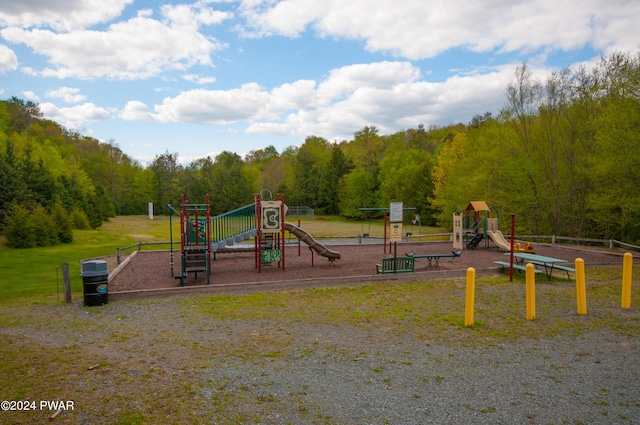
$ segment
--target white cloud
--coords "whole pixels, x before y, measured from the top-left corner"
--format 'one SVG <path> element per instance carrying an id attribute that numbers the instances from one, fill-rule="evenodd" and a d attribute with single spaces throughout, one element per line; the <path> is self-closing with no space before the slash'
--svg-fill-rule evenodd
<path id="1" fill-rule="evenodd" d="M 150 112 L 148 108 L 143 102 L 137 101 L 129 101 L 125 106 L 121 114 L 122 119 L 126 121 L 135 121 L 154 120 L 153 116 Z"/>
<path id="2" fill-rule="evenodd" d="M 46 97 L 58 98 L 62 99 L 68 103 L 77 103 L 82 101 L 86 99 L 86 96 L 79 94 L 80 89 L 76 88 L 66 87 L 61 87 L 55 90 L 50 90 L 46 92 Z"/>
<path id="3" fill-rule="evenodd" d="M 312 134 L 330 139 L 349 137 L 353 131 L 366 125 L 374 125 L 383 131 L 391 132 L 416 126 L 421 123 L 445 123 L 469 122 L 474 115 L 488 111 L 495 113 L 504 105 L 504 88 L 513 78 L 513 71 L 517 65 L 497 67 L 482 74 L 452 77 L 441 83 L 433 83 L 419 79 L 420 71 L 407 62 L 386 62 L 349 66 L 332 70 L 325 81 L 301 80 L 279 86 L 269 91 L 254 83 L 246 84 L 237 89 L 225 90 L 191 90 L 163 100 L 162 104 L 153 106 L 153 113 L 143 102 L 133 101 L 126 104 L 122 117 L 128 120 L 153 120 L 161 122 L 184 122 L 212 125 L 246 124 L 246 132 L 304 136 Z"/>
<path id="4" fill-rule="evenodd" d="M 196 30 L 201 25 L 215 25 L 219 24 L 233 16 L 230 12 L 217 11 L 207 8 L 205 3 L 196 3 L 192 5 L 183 4 L 173 5 L 163 5 L 161 8 L 162 14 L 171 25 L 176 27 L 189 28 Z"/>
<path id="5" fill-rule="evenodd" d="M 92 103 L 85 103 L 81 105 L 60 108 L 51 103 L 41 103 L 39 106 L 45 118 L 50 119 L 59 123 L 68 128 L 72 129 L 81 130 L 87 122 L 98 121 L 109 119 L 111 115 L 109 111 Z"/>
<path id="6" fill-rule="evenodd" d="M 321 17 L 329 13 L 333 5 L 331 1 L 284 1 L 276 2 L 248 0 L 244 0 L 238 10 L 247 21 L 249 27 L 244 29 L 246 36 L 255 37 L 267 36 L 276 34 L 295 37 L 304 32 L 307 26 Z M 342 2 L 338 4 L 342 8 L 348 7 L 347 3 Z"/>
<path id="7" fill-rule="evenodd" d="M 269 96 L 267 92 L 255 83 L 247 83 L 236 89 L 226 90 L 205 90 L 199 89 L 184 92 L 173 98 L 165 98 L 162 104 L 155 106 L 155 116 L 158 121 L 165 122 L 176 122 L 180 121 L 192 123 L 218 125 L 228 124 L 241 120 L 249 119 L 260 111 L 261 106 L 267 102 Z"/>
<path id="8" fill-rule="evenodd" d="M 351 65 L 332 70 L 330 71 L 328 79 L 321 83 L 318 90 L 318 95 L 322 99 L 334 100 L 341 97 L 346 94 L 351 93 L 363 87 L 368 87 L 373 88 L 378 87 L 382 88 L 391 86 L 397 83 L 415 81 L 420 75 L 420 70 L 412 65 L 408 62 L 392 62 L 387 61 L 376 63 Z"/>
<path id="9" fill-rule="evenodd" d="M 38 27 L 47 26 L 57 30 L 76 30 L 88 27 L 95 24 L 106 22 L 120 14 L 126 5 L 130 4 L 134 0 L 44 0 L 12 1 L 3 1 L 0 10 L 0 25 L 4 26 L 25 27 Z"/>
<path id="10" fill-rule="evenodd" d="M 43 76 L 66 78 L 74 77 L 84 79 L 104 78 L 115 79 L 133 79 L 148 78 L 169 70 L 184 70 L 196 65 L 212 66 L 211 54 L 226 47 L 210 37 L 206 37 L 198 31 L 199 25 L 205 17 L 207 22 L 213 22 L 213 18 L 192 13 L 192 20 L 188 23 L 184 22 L 185 16 L 175 16 L 174 9 L 166 8 L 167 15 L 163 21 L 152 19 L 143 11 L 132 19 L 111 24 L 106 31 L 80 30 L 58 33 L 50 30 L 9 27 L 0 31 L 0 35 L 10 42 L 27 44 L 35 53 L 48 57 L 51 66 L 40 71 L 24 70 L 31 73 L 36 72 Z M 223 19 L 229 14 L 221 14 L 217 19 Z"/>
<path id="11" fill-rule="evenodd" d="M 182 78 L 187 81 L 189 81 L 198 84 L 210 84 L 216 82 L 216 78 L 212 76 L 202 76 L 195 74 L 185 74 Z"/>
<path id="12" fill-rule="evenodd" d="M 18 60 L 16 55 L 13 50 L 4 45 L 0 44 L 0 73 L 9 70 L 13 70 L 17 69 L 18 65 Z"/>
<path id="13" fill-rule="evenodd" d="M 29 90 L 30 91 L 24 91 L 23 90 L 22 95 L 29 100 L 34 101 L 39 101 L 39 96 L 35 93 L 34 92 Z"/>
<path id="14" fill-rule="evenodd" d="M 299 80 L 292 83 L 287 83 L 273 89 L 268 94 L 268 99 L 260 110 L 255 115 L 251 117 L 251 120 L 270 119 L 279 119 L 280 115 L 288 111 L 296 111 L 300 109 L 304 110 L 313 107 L 316 103 L 316 82 L 311 80 Z"/>
<path id="15" fill-rule="evenodd" d="M 550 46 L 556 50 L 580 49 L 588 44 L 604 49 L 616 48 L 633 51 L 637 46 L 637 18 L 640 14 L 640 2 L 612 0 L 604 8 L 601 0 L 491 0 L 483 2 L 471 2 L 464 0 L 452 0 L 445 2 L 426 2 L 422 0 L 353 0 L 346 2 L 339 0 L 284 0 L 277 2 L 259 2 L 243 1 L 240 11 L 247 23 L 246 33 L 252 36 L 280 35 L 295 37 L 312 27 L 319 36 L 364 40 L 368 50 L 376 52 L 389 52 L 408 59 L 421 59 L 433 57 L 452 48 L 460 48 L 476 52 L 500 50 L 507 52 L 530 51 Z"/>

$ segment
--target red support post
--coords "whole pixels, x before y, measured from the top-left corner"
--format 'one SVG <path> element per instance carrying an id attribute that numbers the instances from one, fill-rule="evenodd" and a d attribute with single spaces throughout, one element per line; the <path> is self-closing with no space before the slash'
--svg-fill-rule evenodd
<path id="1" fill-rule="evenodd" d="M 281 202 L 281 242 L 282 262 L 282 271 L 285 271 L 285 198 L 284 194 L 277 195 Z"/>
<path id="2" fill-rule="evenodd" d="M 211 226 L 210 217 L 211 219 L 210 212 L 210 198 L 208 192 L 205 197 L 206 205 L 206 224 L 205 228 L 206 236 L 205 240 L 207 244 L 205 252 L 206 252 L 208 265 L 207 266 L 209 277 L 211 274 Z"/>
<path id="3" fill-rule="evenodd" d="M 185 226 L 184 222 L 185 218 L 184 209 L 184 194 L 181 194 L 180 203 L 180 215 L 181 247 L 181 254 L 184 254 L 185 240 Z"/>
<path id="4" fill-rule="evenodd" d="M 384 219 L 383 224 L 384 222 L 384 235 L 383 239 L 384 253 L 386 254 L 387 250 L 386 252 L 387 231 L 387 211 L 385 210 L 383 214 Z M 391 252 L 391 247 L 389 247 L 389 252 Z"/>
<path id="5" fill-rule="evenodd" d="M 256 268 L 257 268 L 259 273 L 261 273 L 261 223 L 260 200 L 260 195 L 255 193 L 254 198 L 256 221 L 256 230 L 255 255 Z"/>
<path id="6" fill-rule="evenodd" d="M 301 242 L 299 238 L 298 239 L 298 255 L 300 258 L 301 254 Z M 300 224 L 300 219 L 298 219 L 298 223 L 297 224 L 299 228 L 301 227 Z"/>
<path id="7" fill-rule="evenodd" d="M 511 214 L 511 224 L 510 249 L 511 247 L 510 254 L 510 274 L 509 278 L 511 283 L 513 280 L 513 272 L 514 256 L 514 252 L 515 230 L 515 214 Z"/>
<path id="8" fill-rule="evenodd" d="M 198 208 L 196 205 L 195 210 L 194 228 L 195 240 L 195 245 L 198 246 L 199 244 L 199 221 L 198 212 Z"/>

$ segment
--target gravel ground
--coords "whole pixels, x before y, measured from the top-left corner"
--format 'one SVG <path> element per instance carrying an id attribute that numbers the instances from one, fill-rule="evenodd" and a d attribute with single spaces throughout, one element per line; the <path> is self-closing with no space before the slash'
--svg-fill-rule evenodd
<path id="1" fill-rule="evenodd" d="M 27 352 L 35 346 L 55 351 L 67 346 L 79 353 L 71 361 L 83 366 L 61 379 L 55 398 L 76 400 L 78 410 L 64 413 L 55 422 L 84 424 L 151 423 L 145 420 L 124 422 L 122 413 L 135 408 L 144 411 L 168 410 L 166 415 L 153 423 L 190 423 L 189 414 L 173 412 L 172 390 L 182 399 L 185 382 L 197 416 L 212 424 L 542 424 L 640 424 L 640 338 L 637 331 L 624 331 L 640 323 L 640 305 L 635 298 L 633 308 L 625 311 L 610 305 L 591 306 L 588 316 L 576 316 L 575 310 L 563 311 L 557 317 L 546 311 L 532 326 L 545 326 L 556 320 L 577 324 L 576 329 L 537 339 L 519 337 L 516 325 L 505 324 L 512 336 L 483 338 L 471 329 L 413 329 L 408 333 L 373 325 L 367 320 L 354 324 L 328 324 L 319 319 L 278 318 L 277 310 L 268 316 L 249 319 L 217 318 L 197 312 L 203 296 L 175 296 L 164 299 L 110 302 L 102 307 L 83 307 L 78 299 L 71 305 L 49 304 L 5 309 L 0 338 Z M 229 254 L 215 263 L 219 285 L 263 279 L 304 278 L 316 273 L 320 276 L 370 273 L 383 254 L 380 247 L 340 247 L 344 257 L 333 265 L 316 256 L 316 266 L 310 267 L 310 257 L 288 256 L 286 272 L 273 268 L 259 274 L 253 270 L 252 254 Z M 497 250 L 465 251 L 458 260 L 440 263 L 440 269 L 491 266 L 492 260 L 504 258 Z M 572 260 L 579 256 L 588 264 L 600 263 L 621 264 L 621 257 L 540 246 L 539 253 Z M 134 262 L 117 279 L 137 269 L 136 283 L 152 281 L 154 274 L 175 287 L 176 279 L 167 278 L 167 262 L 162 266 Z M 34 423 L 43 419 L 42 413 L 11 412 L 0 414 L 0 423 Z M 412 245 L 412 252 L 445 251 L 449 244 Z M 540 295 L 566 287 L 563 280 L 549 284 L 540 282 Z M 459 295 L 464 282 L 440 281 Z M 603 326 L 588 325 L 599 321 L 615 324 Z M 0 393 L 15 394 L 5 387 Z M 45 399 L 48 395 L 27 394 Z M 586 331 L 576 331 L 584 323 Z M 93 370 L 85 365 L 101 365 Z"/>
<path id="2" fill-rule="evenodd" d="M 231 393 L 250 392 L 254 398 L 276 400 L 282 406 L 261 419 L 260 423 L 270 424 L 291 423 L 309 423 L 310 414 L 343 424 L 565 424 L 640 423 L 640 374 L 637 366 L 638 342 L 606 334 L 592 334 L 571 341 L 548 339 L 466 348 L 433 342 L 425 344 L 412 340 L 399 340 L 388 346 L 375 344 L 367 348 L 359 344 L 348 349 L 334 347 L 334 337 L 345 338 L 330 331 L 322 334 L 323 342 L 310 346 L 293 346 L 282 361 L 255 363 L 238 362 L 223 356 L 213 359 L 213 366 L 206 374 L 217 386 L 205 389 L 205 398 L 222 389 Z M 301 412 L 295 406 L 304 399 L 305 410 Z M 357 341 L 362 337 L 351 330 L 349 336 Z"/>
<path id="3" fill-rule="evenodd" d="M 85 362 L 72 358 L 73 363 L 102 365 L 94 370 L 77 370 L 60 380 L 56 399 L 75 399 L 76 411 L 64 413 L 58 422 L 80 424 L 151 423 L 147 422 L 119 422 L 122 412 L 160 402 L 170 413 L 153 423 L 189 423 L 170 412 L 175 402 L 164 394 L 179 383 L 189 382 L 192 387 L 190 398 L 210 424 L 252 423 L 257 424 L 635 424 L 640 423 L 640 339 L 603 329 L 573 337 L 564 336 L 537 339 L 469 340 L 459 335 L 470 333 L 457 329 L 449 340 L 393 334 L 384 329 L 372 329 L 365 326 L 332 325 L 272 319 L 244 320 L 208 320 L 206 316 L 188 313 L 189 298 L 135 302 L 118 302 L 95 308 L 44 306 L 29 314 L 34 324 L 0 329 L 2 336 L 22 339 L 25 347 L 37 344 L 53 350 L 71 346 L 81 348 Z M 33 416 L 33 412 L 0 412 L 0 423 L 36 423 L 44 416 Z M 628 319 L 640 321 L 638 310 L 625 313 Z M 38 323 L 40 317 L 56 317 L 55 323 Z M 10 310 L 8 316 L 25 313 L 19 310 Z M 250 355 L 251 347 L 262 354 Z"/>

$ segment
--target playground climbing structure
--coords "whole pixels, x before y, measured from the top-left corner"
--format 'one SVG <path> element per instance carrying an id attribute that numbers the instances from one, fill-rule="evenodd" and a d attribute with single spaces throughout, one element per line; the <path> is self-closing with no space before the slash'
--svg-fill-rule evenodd
<path id="1" fill-rule="evenodd" d="M 255 266 L 260 272 L 263 264 L 278 263 L 279 268 L 284 266 L 283 248 L 285 243 L 285 231 L 289 232 L 308 245 L 310 249 L 332 261 L 339 258 L 339 253 L 329 250 L 301 228 L 289 223 L 284 222 L 287 210 L 284 200 L 284 195 L 277 193 L 275 201 L 270 190 L 263 190 L 258 194 L 254 194 L 254 202 L 231 211 L 212 217 L 211 222 L 212 233 L 211 240 L 211 250 L 215 261 L 217 253 L 240 252 L 255 252 Z M 253 243 L 249 242 L 253 239 Z"/>
<path id="2" fill-rule="evenodd" d="M 467 249 L 475 249 L 482 244 L 487 249 L 491 233 L 498 230 L 498 223 L 497 212 L 494 207 L 489 207 L 485 201 L 471 201 L 466 208 L 463 216 L 461 207 L 456 207 L 454 214 L 454 228 L 457 220 L 461 220 L 462 229 L 457 232 L 454 230 L 454 243 L 459 240 L 461 232 L 465 245 Z M 497 217 L 491 217 L 492 210 Z"/>
<path id="3" fill-rule="evenodd" d="M 285 223 L 286 207 L 283 194 L 277 194 L 275 201 L 270 191 L 264 190 L 254 196 L 253 203 L 222 214 L 211 217 L 208 194 L 204 204 L 191 204 L 181 195 L 180 206 L 176 208 L 169 204 L 171 245 L 170 262 L 172 276 L 180 280 L 181 287 L 185 285 L 185 280 L 191 272 L 197 280 L 198 273 L 205 273 L 209 285 L 211 273 L 211 259 L 216 260 L 216 253 L 255 251 L 255 266 L 260 273 L 263 265 L 275 263 L 284 271 L 285 267 L 285 232 L 288 231 L 318 254 L 326 257 L 332 262 L 340 257 L 340 253 L 329 249 L 317 241 L 306 231 L 290 223 Z M 180 267 L 177 271 L 173 237 L 173 216 L 180 216 Z"/>
<path id="4" fill-rule="evenodd" d="M 254 196 L 255 212 L 257 220 L 257 234 L 255 240 L 255 265 L 260 273 L 263 264 L 277 263 L 278 267 L 285 271 L 285 227 L 284 218 L 286 214 L 286 208 L 284 200 L 284 194 L 276 194 L 276 200 L 273 200 L 271 192 L 264 190 Z M 269 195 L 269 199 L 265 199 L 267 191 Z"/>
<path id="5" fill-rule="evenodd" d="M 187 201 L 182 193 L 180 201 L 179 209 L 175 209 L 170 203 L 169 207 L 171 240 L 170 245 L 170 259 L 172 276 L 180 279 L 181 286 L 185 285 L 185 280 L 191 272 L 197 281 L 198 273 L 205 273 L 208 283 L 210 283 L 210 258 L 211 236 L 209 195 L 207 193 L 204 204 L 192 204 Z M 176 274 L 175 265 L 175 255 L 173 247 L 173 238 L 172 219 L 173 215 L 178 215 L 180 219 L 180 270 Z"/>

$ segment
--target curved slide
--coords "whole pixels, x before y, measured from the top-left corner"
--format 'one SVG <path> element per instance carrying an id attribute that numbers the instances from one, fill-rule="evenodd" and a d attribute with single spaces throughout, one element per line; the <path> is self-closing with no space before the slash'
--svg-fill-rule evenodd
<path id="1" fill-rule="evenodd" d="M 316 241 L 308 232 L 301 228 L 289 222 L 284 222 L 285 229 L 296 236 L 300 240 L 306 244 L 317 253 L 328 258 L 331 263 L 336 259 L 340 259 L 341 255 L 339 252 L 330 250 L 324 245 Z"/>
<path id="2" fill-rule="evenodd" d="M 507 252 L 511 252 L 511 246 L 509 242 L 508 242 L 500 230 L 496 230 L 495 232 L 489 231 L 487 231 L 487 233 L 491 239 L 498 247 L 499 248 Z"/>

